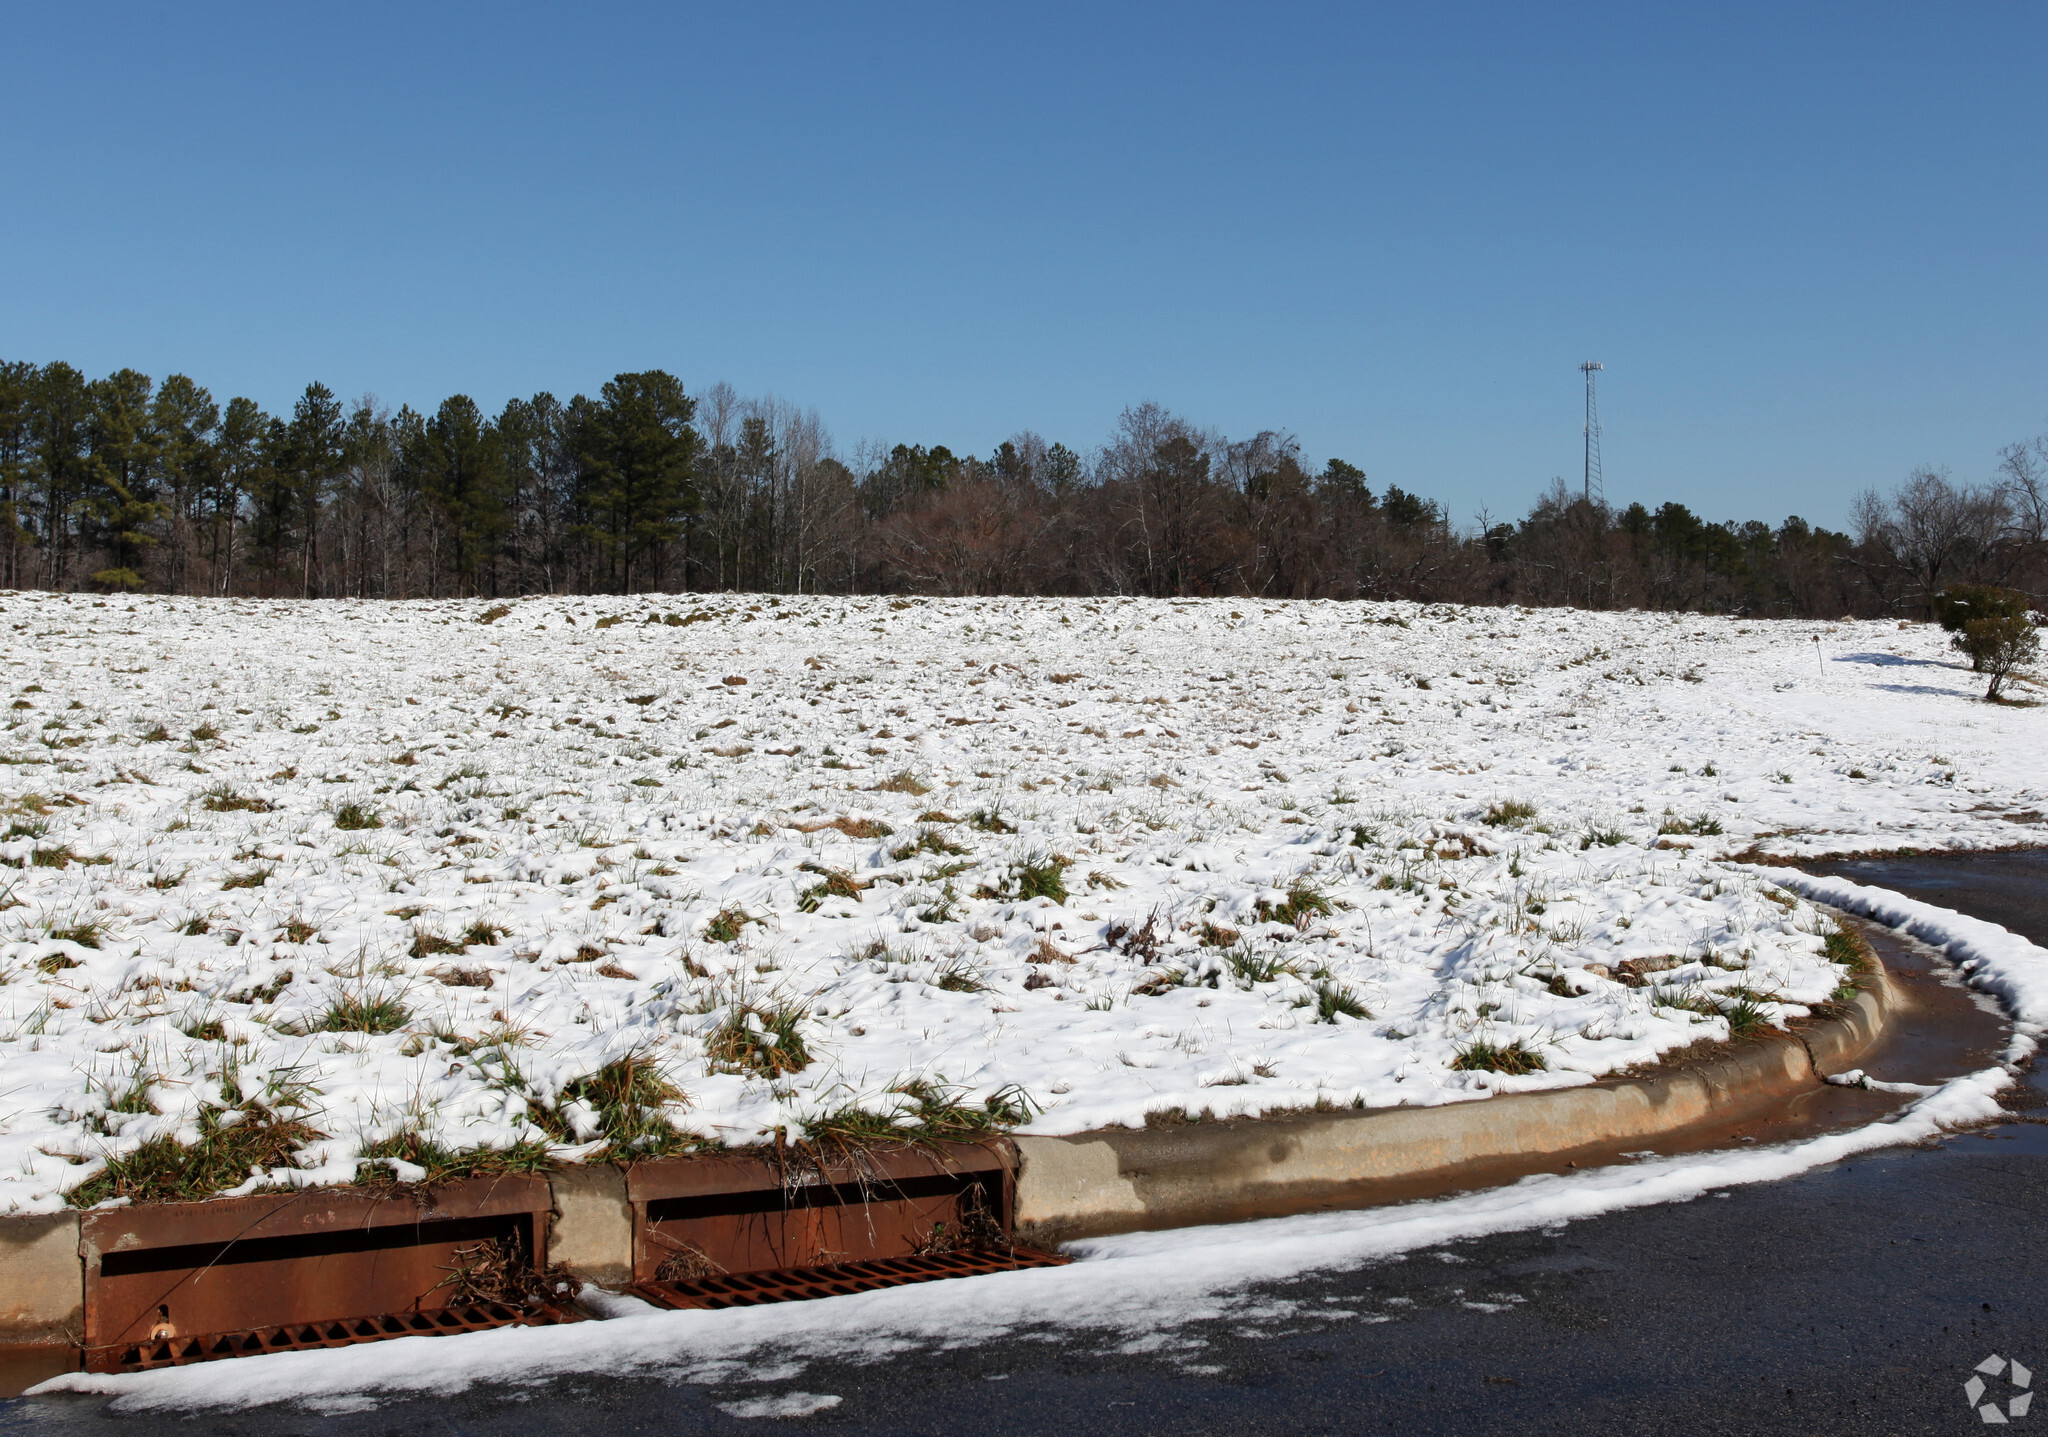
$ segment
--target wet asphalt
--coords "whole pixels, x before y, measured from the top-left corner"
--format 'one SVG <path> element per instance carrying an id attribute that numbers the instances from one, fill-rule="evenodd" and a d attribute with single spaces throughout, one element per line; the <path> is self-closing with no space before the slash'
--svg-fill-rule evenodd
<path id="1" fill-rule="evenodd" d="M 786 1427 L 849 1434 L 1443 1433 L 1923 1434 L 1982 1430 L 1962 1388 L 1977 1363 L 1994 1352 L 2048 1372 L 2048 1122 L 2048 1084 L 2038 1070 L 2012 1097 L 2013 1121 L 1923 1147 L 1882 1151 L 1792 1179 L 1575 1223 L 1561 1230 L 1494 1236 L 1355 1270 L 1272 1284 L 1293 1314 L 1256 1321 L 1238 1315 L 1179 1329 L 1194 1344 L 1151 1355 L 1105 1355 L 1101 1339 L 1053 1331 L 868 1366 L 814 1362 L 789 1382 L 715 1387 L 620 1379 L 572 1379 L 322 1417 L 286 1407 L 217 1415 L 112 1414 L 101 1399 L 62 1397 L 0 1403 L 0 1434 L 236 1433 L 385 1437 L 389 1434 L 724 1433 Z M 1830 863 L 1825 869 L 1990 919 L 2048 946 L 2048 853 Z M 794 1420 L 731 1417 L 720 1405 L 793 1391 L 839 1395 L 838 1406 Z"/>

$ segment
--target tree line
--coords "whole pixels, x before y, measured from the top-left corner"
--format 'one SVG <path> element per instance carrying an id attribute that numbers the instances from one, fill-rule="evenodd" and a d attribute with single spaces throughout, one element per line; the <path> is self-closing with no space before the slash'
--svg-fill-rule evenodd
<path id="1" fill-rule="evenodd" d="M 715 385 L 695 396 L 663 370 L 618 374 L 593 396 L 515 398 L 494 416 L 461 394 L 426 412 L 341 399 L 315 382 L 281 415 L 239 396 L 222 403 L 190 377 L 121 370 L 97 380 L 63 363 L 0 362 L 0 586 L 284 597 L 510 596 L 533 592 L 744 591 L 1381 598 L 1803 616 L 1929 614 L 1947 585 L 1996 585 L 2039 599 L 2048 588 L 2048 437 L 2008 446 L 1991 481 L 1969 485 L 1929 469 L 1858 500 L 1846 534 L 1805 522 L 1708 522 L 1682 504 L 1606 506 L 1556 480 L 1521 520 L 1457 525 L 1441 504 L 1390 485 L 1376 492 L 1361 467 L 1334 457 L 1316 468 L 1283 430 L 1233 440 L 1150 403 L 1127 409 L 1107 442 L 1086 452 L 1021 431 L 984 458 L 933 445 L 867 443 L 839 454 L 815 412 Z"/>

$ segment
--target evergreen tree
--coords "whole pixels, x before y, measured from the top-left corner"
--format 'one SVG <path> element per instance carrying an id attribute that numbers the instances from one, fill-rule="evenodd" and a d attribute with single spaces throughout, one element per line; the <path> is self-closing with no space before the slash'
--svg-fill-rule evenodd
<path id="1" fill-rule="evenodd" d="M 509 524 L 508 470 L 496 428 L 484 421 L 474 401 L 458 394 L 444 401 L 432 419 L 409 427 L 404 439 L 404 463 L 414 485 L 436 510 L 450 533 L 458 590 L 477 593 L 479 573 L 495 559 Z"/>
<path id="2" fill-rule="evenodd" d="M 304 597 L 312 597 L 319 515 L 328 485 L 346 460 L 343 408 L 326 386 L 317 382 L 308 385 L 296 404 L 281 447 L 281 476 L 300 539 L 300 586 Z"/>
<path id="3" fill-rule="evenodd" d="M 256 447 L 256 458 L 249 471 L 251 503 L 249 518 L 249 547 L 264 556 L 259 562 L 265 577 L 265 588 L 273 595 L 280 591 L 285 581 L 287 554 L 297 549 L 296 528 L 299 510 L 295 479 L 295 465 L 288 424 L 280 418 L 266 415 Z"/>
<path id="4" fill-rule="evenodd" d="M 33 458 L 30 476 L 42 525 L 45 554 L 43 582 L 53 587 L 69 587 L 73 548 L 73 519 L 89 482 L 89 428 L 92 408 L 89 387 L 80 371 L 61 361 L 47 365 L 38 373 L 32 424 Z"/>
<path id="5" fill-rule="evenodd" d="M 194 546 L 202 498 L 215 482 L 213 473 L 218 457 L 214 442 L 221 412 L 208 391 L 186 376 L 175 373 L 164 380 L 152 406 L 150 420 L 155 442 L 158 489 L 170 521 L 170 589 L 184 593 L 188 587 L 187 566 Z"/>
<path id="6" fill-rule="evenodd" d="M 663 371 L 620 374 L 603 387 L 601 403 L 594 405 L 580 396 L 573 404 L 581 499 L 587 515 L 579 528 L 605 555 L 608 576 L 624 591 L 631 591 L 636 568 L 652 547 L 679 536 L 683 518 L 699 505 L 694 473 L 701 442 L 691 423 L 696 407 L 675 378 Z"/>
<path id="7" fill-rule="evenodd" d="M 215 586 L 222 595 L 233 592 L 238 537 L 237 528 L 245 507 L 268 491 L 268 450 L 275 423 L 252 399 L 232 397 L 222 417 L 205 502 L 209 511 L 210 561 Z"/>
<path id="8" fill-rule="evenodd" d="M 23 525 L 24 507 L 33 459 L 33 429 L 36 410 L 37 371 L 33 364 L 17 361 L 0 363 L 0 583 L 11 589 L 21 585 L 23 557 L 32 556 L 36 536 Z"/>

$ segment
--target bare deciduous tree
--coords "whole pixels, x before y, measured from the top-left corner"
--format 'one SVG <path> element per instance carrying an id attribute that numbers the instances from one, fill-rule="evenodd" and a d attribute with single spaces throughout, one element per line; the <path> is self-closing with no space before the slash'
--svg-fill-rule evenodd
<path id="1" fill-rule="evenodd" d="M 1955 485 L 1945 471 L 1924 467 L 1915 470 L 1888 498 L 1867 490 L 1856 499 L 1852 514 L 1864 554 L 1861 562 L 1888 607 L 1916 605 L 1932 615 L 1934 601 L 1945 581 L 2001 582 L 1996 546 L 2008 520 L 2008 502 L 2000 487 Z"/>

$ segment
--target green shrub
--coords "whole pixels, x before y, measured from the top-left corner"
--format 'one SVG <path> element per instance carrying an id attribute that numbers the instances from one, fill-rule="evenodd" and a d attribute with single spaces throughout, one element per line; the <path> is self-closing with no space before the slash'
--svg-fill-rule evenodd
<path id="1" fill-rule="evenodd" d="M 1974 669 L 1990 676 L 1985 701 L 1998 701 L 2003 684 L 2013 671 L 2033 663 L 2040 654 L 2039 632 L 2028 616 L 2007 614 L 1970 619 L 1952 640 L 1953 647 L 1971 657 Z"/>
<path id="2" fill-rule="evenodd" d="M 1954 584 L 1944 589 L 1933 601 L 1934 616 L 1941 627 L 1952 634 L 1961 634 L 1970 622 L 1981 619 L 2005 617 L 2026 618 L 2030 605 L 2027 596 L 2013 589 L 1984 585 Z"/>

